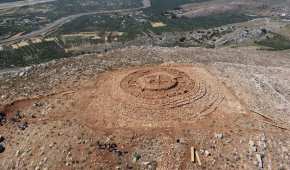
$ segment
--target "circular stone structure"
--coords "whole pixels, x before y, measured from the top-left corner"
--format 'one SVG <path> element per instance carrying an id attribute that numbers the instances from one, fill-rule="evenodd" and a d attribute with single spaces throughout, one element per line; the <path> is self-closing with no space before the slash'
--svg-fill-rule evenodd
<path id="1" fill-rule="evenodd" d="M 215 102 L 216 97 L 214 96 L 216 92 L 211 91 L 211 87 L 204 82 L 203 80 L 191 73 L 191 74 L 185 72 L 177 68 L 165 67 L 152 67 L 148 68 L 142 68 L 132 72 L 124 76 L 120 81 L 120 90 L 124 92 L 121 100 L 128 104 L 134 102 L 135 107 L 141 107 L 145 109 L 158 110 L 171 109 L 183 107 L 183 108 L 192 106 L 190 105 L 200 103 L 195 108 L 200 108 L 209 107 L 205 105 L 208 104 L 212 105 L 212 102 Z M 208 100 L 203 102 L 198 102 L 202 100 Z"/>
<path id="2" fill-rule="evenodd" d="M 123 90 L 128 93 L 138 98 L 146 99 L 151 100 L 155 99 L 156 100 L 165 100 L 173 97 L 179 95 L 184 95 L 190 91 L 186 88 L 194 88 L 194 81 L 191 80 L 189 76 L 188 76 L 183 72 L 174 69 L 164 68 L 153 69 L 147 68 L 149 69 L 141 69 L 134 72 L 128 75 L 121 81 L 120 85 Z"/>
<path id="3" fill-rule="evenodd" d="M 176 84 L 177 86 L 178 80 L 177 82 L 176 78 L 166 74 L 158 73 L 157 74 L 153 74 L 138 78 L 138 80 L 133 83 L 137 83 L 136 84 L 132 84 L 129 86 L 137 87 L 141 88 L 142 93 L 143 92 L 148 90 L 151 91 L 156 91 L 167 90 L 171 88 L 174 88 Z"/>
<path id="4" fill-rule="evenodd" d="M 198 117 L 217 111 L 219 107 L 223 102 L 225 96 L 222 88 L 213 76 L 204 69 L 200 67 L 194 67 L 191 65 L 162 65 L 160 66 L 142 67 L 116 70 L 111 72 L 107 72 L 101 75 L 96 83 L 97 88 L 90 93 L 90 96 L 83 96 L 79 98 L 88 98 L 92 99 L 88 105 L 85 111 L 89 116 L 91 121 L 101 123 L 113 119 L 117 120 L 111 124 L 121 123 L 124 126 L 124 124 L 137 123 L 141 124 L 150 122 L 150 123 L 163 121 L 190 121 L 194 120 Z"/>

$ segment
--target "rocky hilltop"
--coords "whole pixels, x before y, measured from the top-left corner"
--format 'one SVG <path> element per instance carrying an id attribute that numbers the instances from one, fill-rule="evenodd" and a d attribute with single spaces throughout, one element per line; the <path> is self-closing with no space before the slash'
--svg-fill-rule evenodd
<path id="1" fill-rule="evenodd" d="M 264 169 L 289 169 L 290 91 L 290 62 L 289 51 L 263 51 L 253 47 L 207 49 L 203 48 L 172 48 L 145 46 L 133 47 L 112 50 L 106 53 L 86 55 L 58 60 L 17 70 L 2 71 L 0 77 L 0 126 L 0 166 L 4 169 Z"/>

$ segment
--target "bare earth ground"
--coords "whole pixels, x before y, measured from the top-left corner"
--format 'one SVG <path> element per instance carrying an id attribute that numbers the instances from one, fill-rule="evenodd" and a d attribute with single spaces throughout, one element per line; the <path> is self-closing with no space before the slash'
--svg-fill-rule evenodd
<path id="1" fill-rule="evenodd" d="M 82 56 L 75 58 L 63 59 L 13 72 L 1 73 L 0 77 L 1 111 L 6 114 L 0 127 L 0 134 L 4 137 L 5 151 L 0 154 L 0 169 L 264 169 L 289 169 L 290 130 L 290 62 L 289 51 L 278 52 L 260 51 L 250 47 L 244 48 L 222 48 L 218 49 L 188 48 L 131 47 L 112 51 L 106 54 Z M 195 148 L 200 158 L 200 163 L 191 161 L 191 147 Z"/>

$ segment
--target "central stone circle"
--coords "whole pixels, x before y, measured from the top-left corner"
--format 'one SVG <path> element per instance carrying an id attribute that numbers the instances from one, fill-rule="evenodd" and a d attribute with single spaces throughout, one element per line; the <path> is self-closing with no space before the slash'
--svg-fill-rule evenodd
<path id="1" fill-rule="evenodd" d="M 175 77 L 164 72 L 165 73 L 161 72 L 159 73 L 155 73 L 142 77 L 140 77 L 137 81 L 138 84 L 136 84 L 137 86 L 139 85 L 142 90 L 152 90 L 156 91 L 161 90 L 167 90 L 176 86 L 178 82 L 177 83 L 176 77 Z"/>
<path id="2" fill-rule="evenodd" d="M 127 93 L 140 99 L 148 100 L 149 104 L 155 98 L 155 103 L 159 103 L 167 100 L 177 96 L 181 96 L 186 94 L 192 89 L 194 89 L 195 83 L 187 74 L 181 71 L 174 69 L 163 67 L 165 68 L 147 68 L 138 70 L 131 73 L 126 76 L 122 79 L 120 83 L 120 87 Z"/>

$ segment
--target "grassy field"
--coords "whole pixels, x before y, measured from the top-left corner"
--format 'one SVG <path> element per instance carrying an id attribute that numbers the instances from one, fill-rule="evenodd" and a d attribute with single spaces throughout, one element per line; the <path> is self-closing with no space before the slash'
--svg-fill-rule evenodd
<path id="1" fill-rule="evenodd" d="M 278 34 L 273 34 L 273 37 L 270 37 L 266 39 L 256 42 L 257 45 L 258 43 L 258 45 L 270 48 L 270 50 L 285 50 L 290 49 L 290 39 L 287 38 Z"/>
<path id="2" fill-rule="evenodd" d="M 125 41 L 136 38 L 135 37 L 143 32 L 153 31 L 158 34 L 165 32 L 188 31 L 196 29 L 217 27 L 222 25 L 236 23 L 246 21 L 254 18 L 238 13 L 227 13 L 202 17 L 195 18 L 191 19 L 185 18 L 171 19 L 165 16 L 163 16 L 159 10 L 158 14 L 148 13 L 152 9 L 145 10 L 146 17 L 134 16 L 105 15 L 98 15 L 84 16 L 77 19 L 70 23 L 64 25 L 56 34 L 64 34 L 78 32 L 88 32 L 97 31 L 101 32 L 118 31 L 125 33 L 121 40 Z M 163 27 L 159 27 L 153 28 L 150 23 L 151 21 L 156 22 L 162 22 L 168 26 Z M 157 9 L 161 8 L 158 5 L 156 8 Z M 167 7 L 163 8 L 167 10 Z"/>

